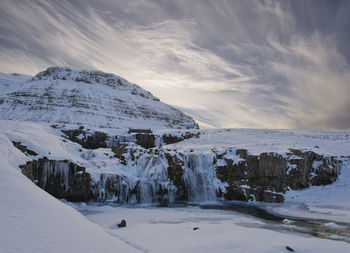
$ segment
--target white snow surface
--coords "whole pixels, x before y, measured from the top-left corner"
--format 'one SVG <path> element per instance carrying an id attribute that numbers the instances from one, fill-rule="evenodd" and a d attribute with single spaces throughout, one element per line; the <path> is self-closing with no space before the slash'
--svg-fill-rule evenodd
<path id="1" fill-rule="evenodd" d="M 247 149 L 249 154 L 257 155 L 266 152 L 276 152 L 282 154 L 286 152 L 291 148 L 313 151 L 319 154 L 339 156 L 350 156 L 350 130 L 277 130 L 255 129 L 208 129 L 200 131 L 200 138 L 192 138 L 176 144 L 169 145 L 169 148 L 176 149 L 180 151 L 191 149 L 202 152 L 208 151 L 213 149 L 222 150 L 229 148 L 234 149 Z"/>
<path id="2" fill-rule="evenodd" d="M 83 149 L 77 144 L 62 139 L 60 131 L 41 123 L 15 121 L 11 120 L 0 120 L 0 235 L 0 252 L 194 252 L 287 252 L 285 246 L 289 246 L 298 252 L 350 252 L 350 244 L 344 242 L 304 236 L 263 229 L 264 222 L 257 219 L 222 211 L 206 211 L 193 208 L 181 209 L 153 208 L 130 208 L 94 207 L 82 205 L 83 209 L 97 213 L 86 216 L 90 221 L 99 225 L 92 224 L 76 211 L 52 197 L 37 187 L 20 173 L 18 166 L 30 160 L 45 156 L 57 160 L 68 159 L 87 168 L 90 173 L 97 170 L 121 174 L 120 167 L 114 165 L 116 160 L 106 159 L 110 151 L 106 149 L 88 150 Z M 342 156 L 349 155 L 350 148 L 349 131 L 284 130 L 223 129 L 225 130 L 201 130 L 201 137 L 166 146 L 166 148 L 196 152 L 205 152 L 213 149 L 220 150 L 247 148 L 249 153 L 258 154 L 262 152 L 287 152 L 289 148 L 311 149 L 320 154 Z M 273 211 L 292 216 L 326 219 L 325 227 L 338 227 L 337 222 L 350 222 L 350 165 L 345 165 L 339 178 L 334 184 L 322 187 L 314 187 L 301 191 L 289 191 L 286 195 L 286 203 L 266 205 Z M 38 157 L 27 157 L 12 145 L 11 141 L 18 141 L 37 153 Z M 115 229 L 115 225 L 122 219 L 127 219 L 127 227 L 123 229 Z M 331 239 L 342 240 L 339 235 L 330 235 Z M 200 227 L 195 232 L 192 227 Z"/>
<path id="3" fill-rule="evenodd" d="M 99 225 L 111 234 L 117 237 L 138 249 L 142 252 L 159 253 L 167 252 L 172 253 L 193 253 L 218 252 L 222 253 L 241 252 L 265 252 L 274 253 L 287 252 L 286 245 L 298 252 L 328 252 L 349 252 L 350 244 L 345 242 L 322 239 L 285 231 L 281 232 L 265 229 L 270 225 L 262 220 L 233 212 L 217 210 L 204 210 L 197 207 L 174 208 L 146 207 L 137 208 L 117 207 L 79 205 L 75 207 L 86 214 L 86 218 Z M 128 225 L 124 228 L 117 228 L 116 224 L 120 223 L 123 218 Z M 332 235 L 332 239 L 342 239 L 336 235 Z"/>
<path id="4" fill-rule="evenodd" d="M 22 164 L 28 159 L 18 150 L 14 148 L 8 137 L 0 132 L 0 204 L 0 252 L 5 253 L 17 253 L 19 252 L 42 253 L 75 252 L 90 253 L 103 252 L 139 252 L 139 251 L 103 231 L 99 226 L 88 221 L 79 213 L 75 210 L 56 199 L 36 186 L 19 171 L 18 164 Z"/>
<path id="5" fill-rule="evenodd" d="M 153 129 L 177 128 L 182 129 L 197 127 L 193 119 L 175 108 L 161 102 L 149 92 L 134 84 L 130 83 L 121 77 L 99 71 L 75 70 L 64 67 L 51 67 L 33 77 L 15 74 L 8 74 L 0 73 L 0 119 L 5 119 L 40 122 L 52 124 L 60 124 L 100 128 L 125 129 L 130 128 Z"/>

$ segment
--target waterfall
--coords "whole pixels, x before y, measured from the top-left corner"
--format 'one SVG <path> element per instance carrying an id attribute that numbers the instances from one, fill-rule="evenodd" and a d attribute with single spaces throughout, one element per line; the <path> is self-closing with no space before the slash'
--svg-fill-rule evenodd
<path id="1" fill-rule="evenodd" d="M 213 165 L 213 155 L 199 154 L 189 154 L 184 156 L 184 162 L 185 172 L 183 178 L 188 194 L 188 201 L 213 201 L 217 200 L 217 192 L 220 190 L 225 192 L 225 186 L 221 181 L 216 178 L 216 174 L 215 169 Z"/>
<path id="2" fill-rule="evenodd" d="M 138 190 L 139 194 L 139 202 L 144 203 L 148 203 L 160 201 L 167 201 L 172 200 L 173 202 L 174 196 L 175 188 L 168 178 L 167 172 L 168 164 L 166 159 L 163 153 L 157 155 L 150 155 L 144 156 L 141 160 L 140 177 Z"/>
<path id="3" fill-rule="evenodd" d="M 220 181 L 216 176 L 216 171 L 213 163 L 214 155 L 208 154 L 187 154 L 180 156 L 183 165 L 177 169 L 182 173 L 181 181 L 181 185 L 177 185 L 168 177 L 168 170 L 169 164 L 164 152 L 157 154 L 142 154 L 132 166 L 130 162 L 125 167 L 129 174 L 124 176 L 112 174 L 102 174 L 95 180 L 94 187 L 94 196 L 97 201 L 104 202 L 129 203 L 129 204 L 138 203 L 166 202 L 171 203 L 178 199 L 197 202 L 206 201 L 215 201 L 219 191 L 225 192 L 225 184 Z M 180 191 L 180 186 L 185 188 Z"/>
<path id="4" fill-rule="evenodd" d="M 176 188 L 168 178 L 167 172 L 168 164 L 164 154 L 155 155 L 143 154 L 136 162 L 133 166 L 125 166 L 125 170 L 127 170 L 129 174 L 128 175 L 106 174 L 100 174 L 98 178 L 93 178 L 93 194 L 96 201 L 103 202 L 128 203 L 128 204 L 141 203 L 164 202 L 173 202 L 175 199 Z"/>

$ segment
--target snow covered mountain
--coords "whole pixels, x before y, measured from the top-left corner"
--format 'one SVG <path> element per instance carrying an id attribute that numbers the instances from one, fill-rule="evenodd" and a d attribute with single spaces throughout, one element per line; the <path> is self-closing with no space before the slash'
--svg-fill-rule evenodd
<path id="1" fill-rule="evenodd" d="M 6 74 L 0 73 L 0 119 L 6 119 L 26 121 L 43 122 L 52 124 L 83 125 L 87 127 L 123 129 L 127 128 L 158 129 L 175 128 L 182 129 L 199 128 L 194 120 L 177 109 L 161 102 L 150 93 L 118 76 L 98 71 L 76 70 L 65 67 L 51 67 L 33 77 L 15 74 Z"/>

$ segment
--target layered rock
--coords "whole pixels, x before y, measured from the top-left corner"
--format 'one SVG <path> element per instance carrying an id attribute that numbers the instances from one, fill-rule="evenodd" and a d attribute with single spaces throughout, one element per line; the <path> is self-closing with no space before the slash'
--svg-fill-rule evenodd
<path id="1" fill-rule="evenodd" d="M 253 200 L 272 202 L 283 202 L 284 199 L 283 194 L 289 189 L 296 190 L 306 188 L 312 185 L 324 185 L 329 184 L 335 181 L 340 173 L 342 162 L 333 157 L 326 157 L 310 151 L 303 152 L 292 148 L 287 154 L 283 155 L 275 153 L 262 153 L 259 155 L 247 155 L 247 150 L 236 150 L 236 155 L 240 157 L 236 161 L 224 157 L 223 154 L 219 155 L 224 160 L 223 164 L 216 167 L 216 174 L 219 179 L 228 183 L 227 190 L 223 195 L 225 199 L 236 199 L 244 201 Z"/>
<path id="2" fill-rule="evenodd" d="M 262 153 L 258 155 L 250 155 L 248 151 L 243 149 L 227 149 L 223 152 L 213 151 L 209 153 L 179 152 L 160 147 L 146 149 L 134 143 L 116 142 L 110 148 L 114 154 L 115 164 L 126 171 L 129 171 L 129 175 L 125 174 L 101 173 L 95 171 L 93 176 L 82 167 L 68 161 L 54 161 L 43 158 L 29 162 L 21 167 L 24 174 L 42 188 L 54 196 L 60 198 L 65 198 L 71 201 L 79 201 L 94 200 L 100 202 L 133 203 L 188 201 L 212 201 L 222 198 L 227 200 L 281 202 L 285 201 L 283 195 L 289 189 L 298 190 L 314 185 L 322 185 L 329 184 L 335 181 L 340 172 L 342 162 L 335 157 L 319 155 L 311 151 L 303 151 L 292 149 L 285 154 L 271 153 Z"/>
<path id="3" fill-rule="evenodd" d="M 71 201 L 89 201 L 92 197 L 92 191 L 91 178 L 90 174 L 86 172 L 84 168 L 66 160 L 50 160 L 44 157 L 37 160 L 30 161 L 25 164 L 20 166 L 22 173 L 35 183 L 38 186 L 57 198 L 62 198 Z"/>

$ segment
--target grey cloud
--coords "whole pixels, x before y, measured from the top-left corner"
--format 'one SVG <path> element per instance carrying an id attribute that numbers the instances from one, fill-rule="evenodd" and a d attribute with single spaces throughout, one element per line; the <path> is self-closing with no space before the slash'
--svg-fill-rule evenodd
<path id="1" fill-rule="evenodd" d="M 222 127 L 295 128 L 350 128 L 349 107 L 350 81 L 350 54 L 349 46 L 350 6 L 349 1 L 298 0 L 292 1 L 257 0 L 251 1 L 208 0 L 188 1 L 144 1 L 140 0 L 120 1 L 103 0 L 99 1 L 16 1 L 3 0 L 0 4 L 0 71 L 34 74 L 50 65 L 63 65 L 78 68 L 100 69 L 120 75 L 146 88 L 163 100 L 182 109 L 207 126 Z"/>

